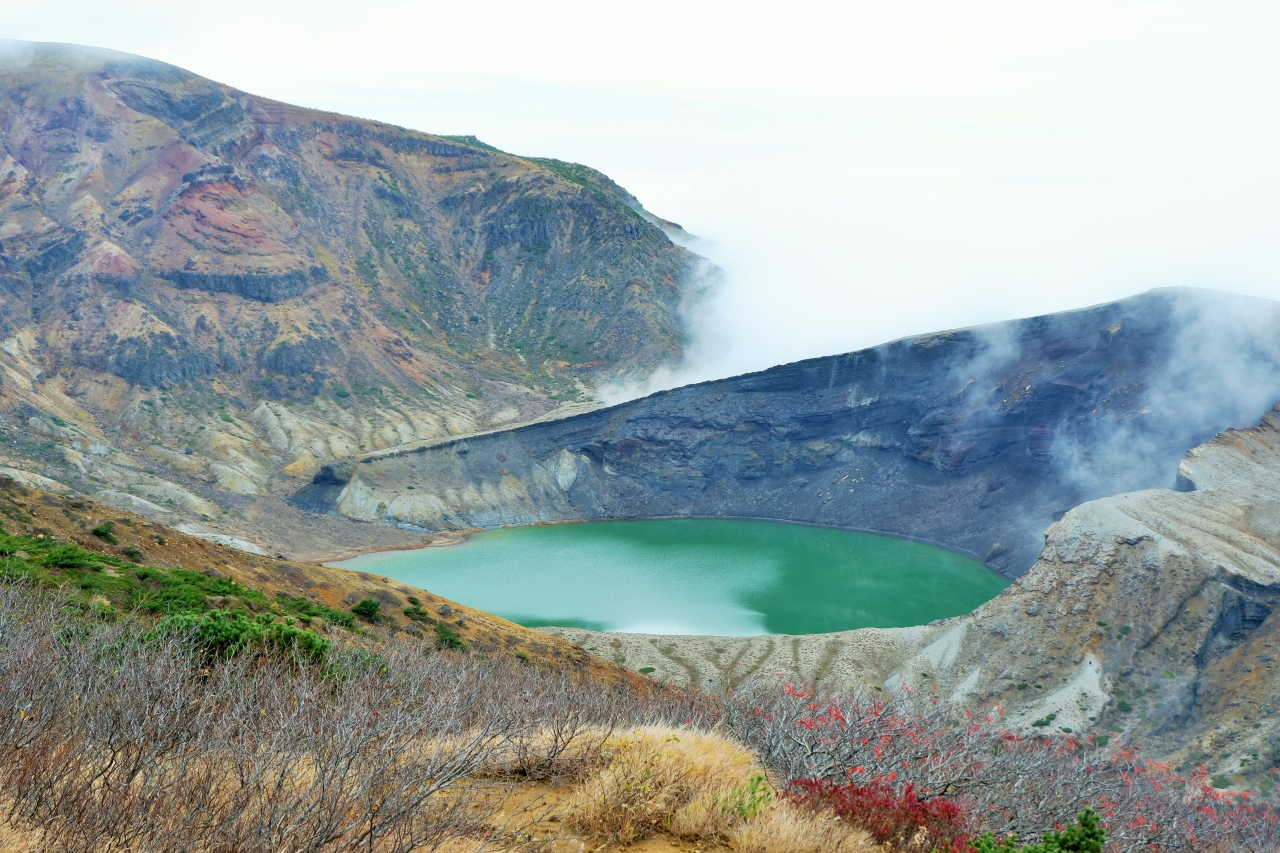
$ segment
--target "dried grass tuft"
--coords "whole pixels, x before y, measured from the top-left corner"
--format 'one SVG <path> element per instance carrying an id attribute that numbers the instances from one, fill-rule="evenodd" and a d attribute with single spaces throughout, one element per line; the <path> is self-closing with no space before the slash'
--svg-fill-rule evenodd
<path id="1" fill-rule="evenodd" d="M 778 799 L 748 749 L 721 734 L 666 726 L 646 726 L 612 736 L 604 742 L 597 770 L 564 801 L 567 828 L 591 837 L 622 844 L 632 843 L 664 831 L 695 842 L 731 844 L 739 853 L 870 853 L 879 849 L 865 832 L 848 826 L 829 814 L 817 813 Z"/>
<path id="2" fill-rule="evenodd" d="M 761 774 L 750 754 L 740 745 L 720 735 L 667 726 L 645 726 L 613 736 L 603 744 L 600 769 L 566 800 L 567 825 L 578 832 L 620 843 L 628 843 L 668 830 L 696 837 L 705 837 L 719 829 L 721 820 L 711 807 L 709 796 L 749 785 L 753 775 Z"/>
<path id="3" fill-rule="evenodd" d="M 0 853 L 35 853 L 45 849 L 44 840 L 44 834 L 38 830 L 26 829 L 0 818 Z"/>
<path id="4" fill-rule="evenodd" d="M 881 849 L 870 835 L 863 830 L 852 828 L 833 816 L 818 814 L 782 801 L 763 812 L 755 819 L 738 823 L 729 831 L 727 838 L 737 853 L 880 853 Z"/>

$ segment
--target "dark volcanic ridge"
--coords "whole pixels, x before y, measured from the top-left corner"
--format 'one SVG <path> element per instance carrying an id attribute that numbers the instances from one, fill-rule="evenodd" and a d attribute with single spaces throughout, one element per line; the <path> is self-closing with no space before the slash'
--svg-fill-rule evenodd
<path id="1" fill-rule="evenodd" d="M 1148 488 L 1173 488 L 1184 453 L 1226 428 L 1252 426 L 1280 396 L 1280 303 L 1197 290 L 1169 288 L 1092 308 L 895 341 L 863 351 L 797 362 L 762 372 L 675 389 L 586 414 L 480 436 L 385 451 L 326 466 L 291 500 L 299 507 L 368 521 L 438 531 L 587 519 L 662 517 L 729 517 L 774 519 L 885 533 L 928 541 L 975 556 L 1011 578 L 1026 572 L 1040 552 L 1046 527 L 1083 501 Z"/>

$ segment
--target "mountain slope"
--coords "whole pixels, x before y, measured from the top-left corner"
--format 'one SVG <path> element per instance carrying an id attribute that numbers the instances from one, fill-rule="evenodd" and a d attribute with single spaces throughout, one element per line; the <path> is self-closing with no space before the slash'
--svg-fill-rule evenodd
<path id="1" fill-rule="evenodd" d="M 576 164 L 516 158 L 470 138 L 441 137 L 270 101 L 151 60 L 112 52 L 44 44 L 5 43 L 0 55 L 0 414 L 33 441 L 7 447 L 12 460 L 43 462 L 46 473 L 90 491 L 132 491 L 152 503 L 213 517 L 235 507 L 223 495 L 267 496 L 276 476 L 308 475 L 327 458 L 532 419 L 573 401 L 589 402 L 590 389 L 606 379 L 639 377 L 681 357 L 683 338 L 678 312 L 698 258 L 669 241 L 659 220 L 604 175 Z"/>
<path id="2" fill-rule="evenodd" d="M 935 542 L 983 559 L 993 568 L 1016 578 L 1037 560 L 1046 526 L 1083 501 L 1142 488 L 1172 487 L 1185 451 L 1226 427 L 1253 425 L 1280 395 L 1280 304 L 1202 291 L 1165 290 L 1082 310 L 912 338 L 845 355 L 813 359 L 743 376 L 680 388 L 574 417 L 471 438 L 368 454 L 327 467 L 293 500 L 301 506 L 351 518 L 441 530 L 576 519 L 681 516 L 770 518 L 889 533 Z"/>
<path id="3" fill-rule="evenodd" d="M 624 681 L 645 686 L 644 678 L 577 650 L 567 643 L 421 590 L 370 574 L 258 556 L 193 537 L 138 515 L 66 495 L 31 488 L 0 474 L 0 537 L 8 582 L 25 577 L 34 588 L 61 589 L 70 603 L 87 608 L 97 605 L 104 616 L 146 618 L 182 610 L 245 609 L 282 616 L 314 616 L 334 636 L 359 623 L 351 615 L 351 605 L 366 598 L 381 602 L 375 632 L 393 634 L 401 631 L 433 643 L 438 625 L 444 625 L 462 642 L 481 654 L 524 652 L 533 661 L 580 670 L 605 683 Z M 169 582 L 169 592 L 146 588 L 169 572 L 184 570 L 199 574 L 214 590 L 226 580 L 241 587 L 199 595 L 198 584 Z M 86 567 L 71 559 L 64 565 L 46 558 L 51 550 L 71 545 L 113 560 L 116 565 Z M 94 529 L 109 531 L 107 536 L 92 533 Z"/>
<path id="4" fill-rule="evenodd" d="M 542 631 L 626 660 L 631 667 L 653 667 L 657 679 L 703 687 L 784 678 L 833 686 L 895 687 L 903 683 L 961 705 L 999 703 L 1009 723 L 1030 732 L 1061 729 L 1121 736 L 1184 768 L 1202 763 L 1243 785 L 1256 786 L 1280 761 L 1280 681 L 1275 677 L 1280 628 L 1280 410 L 1278 406 L 1251 429 L 1227 431 L 1187 454 L 1179 468 L 1186 492 L 1154 488 L 1088 502 L 1072 510 L 1045 532 L 1045 547 L 1034 567 L 997 597 L 969 614 L 915 628 L 862 630 L 797 637 L 741 637 L 602 635 L 575 629 L 547 628 Z"/>

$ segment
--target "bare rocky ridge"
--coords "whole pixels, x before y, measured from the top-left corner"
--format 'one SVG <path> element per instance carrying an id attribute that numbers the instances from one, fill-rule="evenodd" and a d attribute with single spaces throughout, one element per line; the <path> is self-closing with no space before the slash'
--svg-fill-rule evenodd
<path id="1" fill-rule="evenodd" d="M 1280 406 L 1253 429 L 1229 430 L 1189 453 L 1179 468 L 1185 485 L 1195 491 L 1145 490 L 1084 503 L 1050 527 L 1038 563 L 999 596 L 968 615 L 917 628 L 864 630 L 824 635 L 733 638 L 604 634 L 561 628 L 540 629 L 630 667 L 652 667 L 664 681 L 708 687 L 780 678 L 837 685 L 934 690 L 945 700 L 966 704 L 1001 704 L 1010 723 L 1028 729 L 1116 732 L 1181 765 L 1205 763 L 1246 783 L 1280 762 L 1280 500 Z"/>
<path id="2" fill-rule="evenodd" d="M 345 517 L 439 531 L 582 519 L 686 516 L 768 518 L 887 533 L 943 544 L 1015 578 L 1036 562 L 1046 526 L 1083 501 L 1136 489 L 1173 486 L 1185 451 L 1227 427 L 1252 425 L 1280 396 L 1280 304 L 1193 290 L 1163 290 L 1088 309 L 903 340 L 851 354 L 813 359 L 733 378 L 688 386 L 575 417 L 490 434 L 371 453 L 324 468 L 294 500 L 297 505 Z"/>
<path id="3" fill-rule="evenodd" d="M 606 176 L 580 165 L 512 156 L 469 137 L 444 137 L 274 102 L 142 57 L 72 46 L 7 42 L 0 45 L 0 421 L 6 437 L 0 463 L 35 471 L 114 505 L 208 525 L 212 521 L 280 547 L 313 546 L 312 537 L 263 524 L 288 515 L 294 528 L 308 525 L 278 500 L 330 459 L 419 440 L 477 432 L 592 403 L 590 389 L 605 380 L 641 377 L 681 356 L 684 339 L 678 313 L 701 260 L 667 239 L 679 227 L 656 218 Z"/>

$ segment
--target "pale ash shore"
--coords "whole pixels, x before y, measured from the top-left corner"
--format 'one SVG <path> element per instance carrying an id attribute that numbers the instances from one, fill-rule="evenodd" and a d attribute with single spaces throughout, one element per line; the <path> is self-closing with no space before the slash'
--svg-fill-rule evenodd
<path id="1" fill-rule="evenodd" d="M 881 685 L 910 657 L 924 638 L 935 630 L 930 626 L 881 630 L 874 628 L 815 635 L 763 635 L 740 637 L 693 635 L 656 635 L 632 633 L 604 633 L 575 628 L 547 627 L 535 629 L 569 641 L 591 653 L 612 660 L 635 670 L 653 668 L 652 677 L 668 683 L 713 691 L 722 688 L 735 688 L 754 683 L 782 680 L 807 683 L 826 683 L 873 688 Z"/>
<path id="2" fill-rule="evenodd" d="M 300 555 L 296 558 L 301 561 L 322 564 L 332 564 L 352 559 L 367 554 L 397 551 L 409 551 L 435 547 L 448 547 L 461 544 L 469 539 L 470 533 L 448 532 L 435 534 L 418 543 L 397 544 L 380 547 L 347 549 L 342 551 L 319 554 Z"/>

